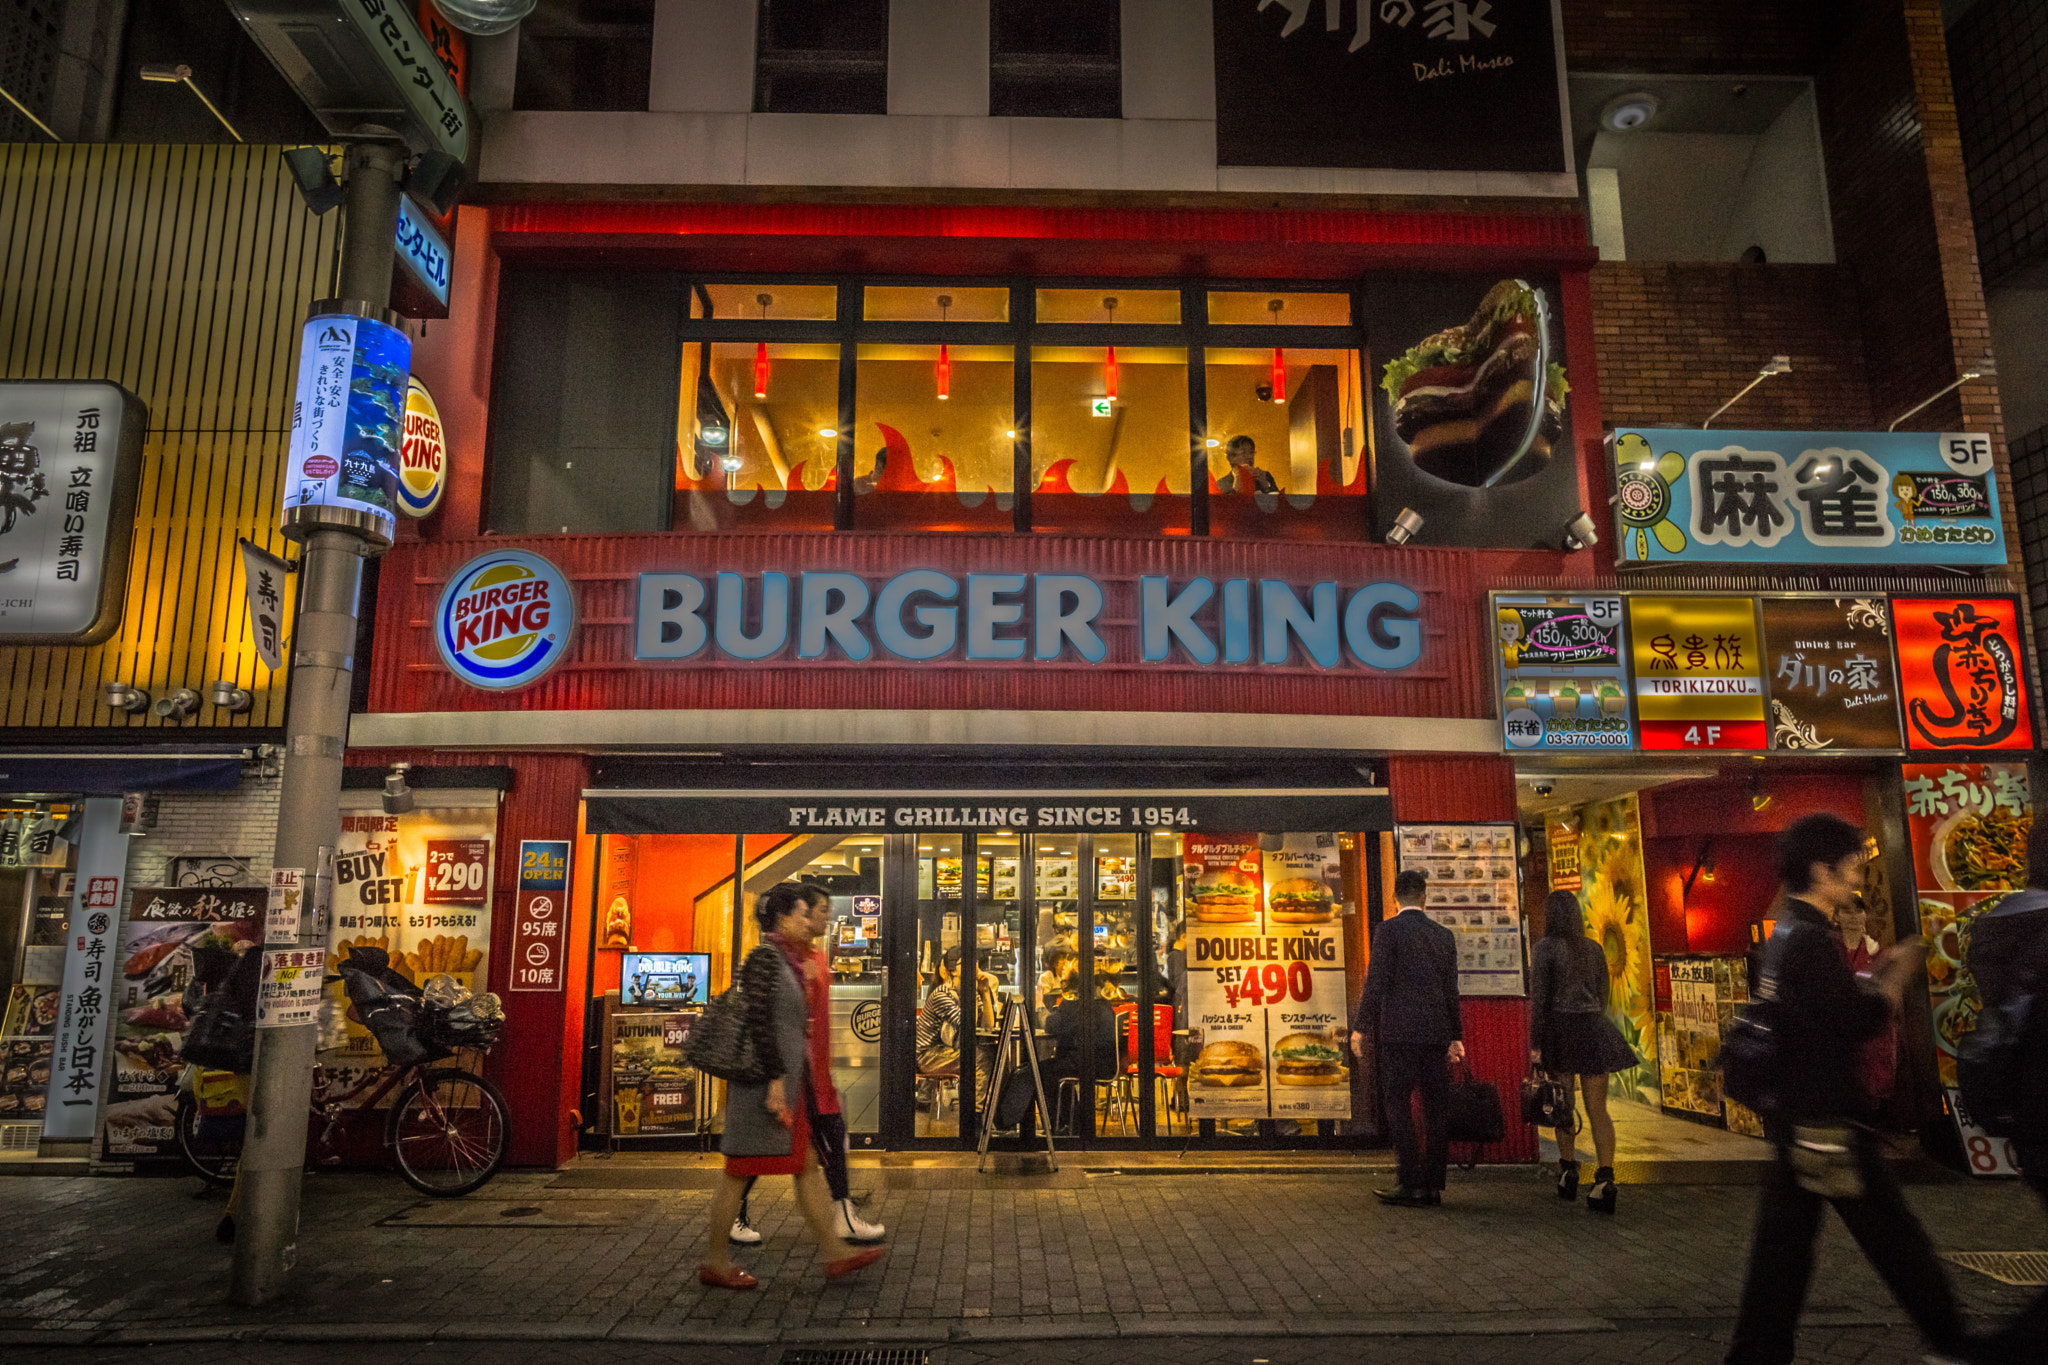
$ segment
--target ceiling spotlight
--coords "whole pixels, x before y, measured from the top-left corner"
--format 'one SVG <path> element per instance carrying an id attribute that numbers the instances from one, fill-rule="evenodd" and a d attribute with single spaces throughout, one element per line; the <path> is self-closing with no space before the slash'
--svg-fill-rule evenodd
<path id="1" fill-rule="evenodd" d="M 1216 438 L 1208 438 L 1205 442 L 1206 448 L 1216 448 L 1221 446 L 1221 441 Z"/>
<path id="2" fill-rule="evenodd" d="M 253 703 L 253 695 L 250 690 L 236 686 L 232 681 L 215 681 L 207 691 L 207 699 L 216 708 L 235 714 L 242 714 L 251 710 Z"/>
<path id="3" fill-rule="evenodd" d="M 819 429 L 818 434 L 821 438 L 830 439 L 835 439 L 839 434 L 837 430 L 833 428 L 828 427 Z"/>
<path id="4" fill-rule="evenodd" d="M 1642 128 L 1654 120 L 1661 106 L 1658 97 L 1647 92 L 1637 91 L 1617 96 L 1604 107 L 1601 116 L 1601 125 L 1610 131 L 1625 132 Z"/>
<path id="5" fill-rule="evenodd" d="M 123 682 L 109 681 L 103 685 L 102 694 L 107 706 L 130 715 L 145 711 L 150 705 L 150 693 Z"/>
<path id="6" fill-rule="evenodd" d="M 719 465 L 726 473 L 737 473 L 743 468 L 744 460 L 739 454 L 729 452 L 719 457 Z"/>
<path id="7" fill-rule="evenodd" d="M 393 765 L 385 780 L 381 801 L 382 809 L 386 814 L 397 815 L 413 811 L 415 802 L 414 790 L 408 785 L 406 775 L 411 764 L 400 762 Z"/>
<path id="8" fill-rule="evenodd" d="M 1395 519 L 1393 526 L 1385 534 L 1385 543 L 1394 546 L 1406 545 L 1424 526 L 1424 517 L 1413 509 L 1404 507 Z"/>
<path id="9" fill-rule="evenodd" d="M 1582 511 L 1564 528 L 1563 545 L 1568 552 L 1575 552 L 1586 549 L 1598 543 L 1597 530 L 1588 513 Z"/>

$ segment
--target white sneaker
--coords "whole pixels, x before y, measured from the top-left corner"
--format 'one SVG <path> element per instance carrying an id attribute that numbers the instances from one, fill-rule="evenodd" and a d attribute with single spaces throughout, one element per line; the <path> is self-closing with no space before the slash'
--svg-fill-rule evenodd
<path id="1" fill-rule="evenodd" d="M 760 1243 L 763 1239 L 763 1235 L 742 1220 L 735 1219 L 728 1233 L 729 1241 L 736 1244 L 751 1245 Z"/>
<path id="2" fill-rule="evenodd" d="M 842 1218 L 842 1234 L 847 1241 L 856 1243 L 880 1241 L 885 1235 L 884 1225 L 866 1222 L 856 1213 L 851 1198 L 837 1201 L 836 1206 Z"/>

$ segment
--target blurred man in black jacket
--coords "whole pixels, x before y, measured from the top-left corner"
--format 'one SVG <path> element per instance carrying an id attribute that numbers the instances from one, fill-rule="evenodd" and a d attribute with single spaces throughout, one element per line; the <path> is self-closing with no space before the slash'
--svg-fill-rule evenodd
<path id="1" fill-rule="evenodd" d="M 2037 819 L 2029 836 L 2027 889 L 2004 899 L 1971 922 L 1967 962 L 1985 1010 L 1999 1009 L 2018 996 L 2031 994 L 2034 1001 L 2022 1041 L 2019 1104 L 2013 1142 L 2023 1179 L 2048 1206 L 2048 823 Z M 1974 1355 L 1973 1359 L 2018 1363 L 2037 1360 L 2048 1350 L 2048 1291 L 2044 1291 L 2011 1323 Z"/>
<path id="2" fill-rule="evenodd" d="M 1373 936 L 1365 990 L 1351 1024 L 1353 1054 L 1362 1059 L 1368 1034 L 1375 1043 L 1386 1120 L 1397 1149 L 1398 1188 L 1373 1192 L 1384 1203 L 1414 1207 L 1440 1204 L 1448 1165 L 1444 1119 L 1449 1090 L 1448 1064 L 1464 1060 L 1457 974 L 1457 952 L 1454 932 L 1430 920 L 1422 909 L 1428 880 L 1422 872 L 1408 868 L 1397 875 L 1394 892 L 1401 912 L 1379 926 Z M 1420 1090 L 1425 1134 L 1418 1143 L 1410 1097 Z"/>
<path id="3" fill-rule="evenodd" d="M 1832 814 L 1814 814 L 1798 820 L 1779 836 L 1776 864 L 1789 899 L 1767 952 L 1757 997 L 1774 1003 L 1779 1107 L 1762 1118 L 1777 1155 L 1763 1188 L 1740 1310 L 1727 1359 L 1733 1365 L 1791 1365 L 1797 1326 L 1811 1276 L 1823 1202 L 1832 1204 L 1892 1293 L 1938 1351 L 1956 1351 L 1964 1342 L 1963 1326 L 1952 1291 L 1925 1231 L 1907 1206 L 1866 1122 L 1876 1107 L 1863 1084 L 1858 1052 L 1883 1030 L 1924 958 L 1924 945 L 1918 939 L 1904 940 L 1878 957 L 1866 990 L 1851 971 L 1833 919 L 1861 891 L 1868 854 L 1861 831 Z"/>

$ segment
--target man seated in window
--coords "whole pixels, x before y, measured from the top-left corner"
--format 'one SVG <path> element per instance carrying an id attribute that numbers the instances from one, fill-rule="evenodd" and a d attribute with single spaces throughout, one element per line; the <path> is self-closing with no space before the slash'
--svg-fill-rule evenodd
<path id="1" fill-rule="evenodd" d="M 1219 490 L 1225 494 L 1236 492 L 1243 493 L 1278 494 L 1277 483 L 1271 474 L 1255 467 L 1256 447 L 1254 439 L 1247 435 L 1237 435 L 1228 440 L 1225 450 L 1230 469 L 1218 482 Z"/>

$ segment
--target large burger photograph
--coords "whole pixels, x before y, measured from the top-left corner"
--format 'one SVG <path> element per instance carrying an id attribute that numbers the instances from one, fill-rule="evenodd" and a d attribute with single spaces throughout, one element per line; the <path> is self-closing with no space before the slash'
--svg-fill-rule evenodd
<path id="1" fill-rule="evenodd" d="M 1193 891 L 1194 919 L 1207 923 L 1245 923 L 1257 918 L 1259 890 L 1253 876 L 1234 865 L 1204 872 L 1197 880 Z"/>
<path id="2" fill-rule="evenodd" d="M 1321 881 L 1307 877 L 1288 877 L 1275 882 L 1269 890 L 1267 900 L 1269 917 L 1272 922 L 1284 924 L 1307 924 L 1328 922 L 1334 914 L 1334 903 L 1330 890 Z"/>
<path id="3" fill-rule="evenodd" d="M 1348 1076 L 1341 1050 L 1325 1035 L 1313 1033 L 1297 1033 L 1285 1036 L 1272 1048 L 1274 1081 L 1279 1085 L 1300 1087 L 1340 1085 L 1346 1083 Z"/>
<path id="4" fill-rule="evenodd" d="M 1259 1048 L 1241 1041 L 1227 1040 L 1211 1043 L 1203 1047 L 1190 1069 L 1188 1078 L 1191 1084 L 1212 1088 L 1235 1088 L 1259 1084 L 1264 1079 L 1264 1060 Z"/>

